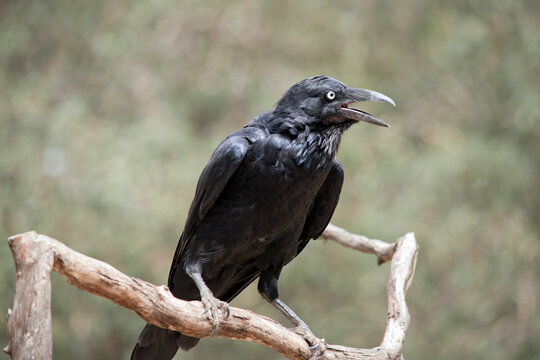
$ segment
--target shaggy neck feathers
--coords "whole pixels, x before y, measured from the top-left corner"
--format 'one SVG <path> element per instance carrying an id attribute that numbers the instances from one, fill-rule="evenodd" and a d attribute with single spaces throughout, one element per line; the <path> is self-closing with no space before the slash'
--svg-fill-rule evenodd
<path id="1" fill-rule="evenodd" d="M 289 138 L 290 142 L 287 149 L 298 166 L 304 167 L 313 170 L 317 170 L 331 166 L 333 160 L 337 152 L 343 132 L 351 125 L 347 123 L 335 124 L 326 124 L 317 119 L 307 116 L 297 117 L 292 117 L 288 114 L 281 113 L 267 123 L 268 132 L 272 134 L 280 134 Z M 272 121 L 274 119 L 280 121 Z"/>

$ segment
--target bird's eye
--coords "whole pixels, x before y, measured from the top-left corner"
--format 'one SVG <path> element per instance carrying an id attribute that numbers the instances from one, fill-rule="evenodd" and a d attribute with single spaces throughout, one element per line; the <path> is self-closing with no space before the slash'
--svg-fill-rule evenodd
<path id="1" fill-rule="evenodd" d="M 331 90 L 329 91 L 325 94 L 326 99 L 330 101 L 331 101 L 335 99 L 336 95 L 334 91 Z"/>

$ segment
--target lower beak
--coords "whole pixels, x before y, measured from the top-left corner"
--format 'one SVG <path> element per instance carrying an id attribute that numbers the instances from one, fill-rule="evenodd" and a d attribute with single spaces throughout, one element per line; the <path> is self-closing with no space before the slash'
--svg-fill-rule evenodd
<path id="1" fill-rule="evenodd" d="M 395 102 L 390 97 L 372 90 L 353 88 L 349 88 L 345 91 L 346 97 L 346 102 L 342 104 L 341 109 L 342 115 L 348 119 L 353 120 L 358 122 L 361 121 L 385 127 L 389 127 L 388 124 L 368 113 L 360 110 L 348 107 L 348 103 L 369 101 L 380 102 L 385 102 L 395 106 Z"/>

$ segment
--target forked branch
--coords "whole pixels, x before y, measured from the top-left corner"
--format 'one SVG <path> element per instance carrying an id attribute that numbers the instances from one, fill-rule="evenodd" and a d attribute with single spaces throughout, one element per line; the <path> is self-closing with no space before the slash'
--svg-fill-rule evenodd
<path id="1" fill-rule="evenodd" d="M 54 239 L 33 231 L 10 237 L 8 241 L 15 261 L 15 294 L 14 305 L 8 321 L 8 333 L 11 341 L 4 350 L 14 359 L 52 359 L 52 343 L 50 270 L 55 271 L 65 277 L 69 283 L 83 290 L 103 297 L 135 312 L 147 322 L 195 337 L 209 337 L 212 333 L 212 325 L 202 317 L 203 307 L 199 301 L 185 301 L 175 298 L 166 286 L 156 286 L 144 281 L 124 274 L 108 264 L 77 252 Z M 392 244 L 365 239 L 364 245 L 355 248 L 361 251 L 377 254 L 379 261 L 392 259 L 390 278 L 387 285 L 388 311 L 386 331 L 381 346 L 371 349 L 359 349 L 329 344 L 321 359 L 401 359 L 402 346 L 410 320 L 405 300 L 405 295 L 414 273 L 417 250 L 417 244 L 413 233 L 408 233 Z M 289 359 L 308 359 L 311 353 L 308 345 L 300 335 L 269 318 L 243 309 L 231 307 L 230 317 L 222 321 L 215 336 L 258 343 L 274 350 Z M 342 244 L 353 235 L 330 224 L 323 235 Z"/>

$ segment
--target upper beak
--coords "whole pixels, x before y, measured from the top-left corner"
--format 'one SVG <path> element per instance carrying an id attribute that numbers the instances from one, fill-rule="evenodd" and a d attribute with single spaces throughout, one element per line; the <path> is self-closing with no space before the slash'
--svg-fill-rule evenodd
<path id="1" fill-rule="evenodd" d="M 375 91 L 365 89 L 353 88 L 348 88 L 345 92 L 346 101 L 341 105 L 341 111 L 344 117 L 356 121 L 362 121 L 381 126 L 388 127 L 390 126 L 388 124 L 366 112 L 357 109 L 349 108 L 348 104 L 355 102 L 371 101 L 378 102 L 385 102 L 390 104 L 396 106 L 395 102 L 390 97 Z"/>

